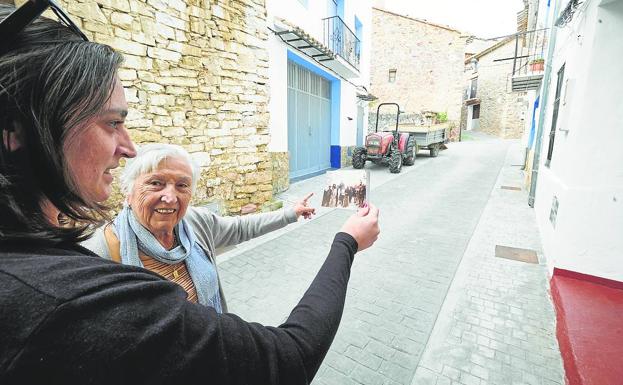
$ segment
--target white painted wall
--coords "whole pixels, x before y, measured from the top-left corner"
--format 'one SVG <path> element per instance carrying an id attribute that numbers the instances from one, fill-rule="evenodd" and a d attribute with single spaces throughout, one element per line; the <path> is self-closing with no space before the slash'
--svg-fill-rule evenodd
<path id="1" fill-rule="evenodd" d="M 270 141 L 267 147 L 269 152 L 283 152 L 287 151 L 288 144 L 287 137 L 288 133 L 287 120 L 287 49 L 285 44 L 277 37 L 273 35 L 269 37 L 268 45 L 269 53 L 269 66 L 268 70 L 269 78 L 269 90 L 270 94 L 269 105 L 269 119 Z"/>
<path id="2" fill-rule="evenodd" d="M 607 1 L 592 0 L 586 2 L 568 25 L 558 31 L 545 123 L 541 155 L 541 162 L 536 194 L 535 210 L 544 248 L 550 269 L 556 267 L 615 280 L 623 281 L 623 96 L 623 45 L 620 40 L 623 35 L 623 0 Z M 565 62 L 565 78 L 570 80 L 563 92 L 557 127 L 569 130 L 556 132 L 551 166 L 545 168 L 558 68 Z M 548 220 L 553 197 L 557 197 L 559 202 L 558 215 L 555 228 Z"/>
<path id="3" fill-rule="evenodd" d="M 266 0 L 267 13 L 269 22 L 275 17 L 282 18 L 304 30 L 319 41 L 323 41 L 323 27 L 321 19 L 328 17 L 327 0 L 307 0 L 307 7 L 303 6 L 298 0 Z"/>
<path id="4" fill-rule="evenodd" d="M 348 83 L 342 82 L 340 112 L 340 127 L 341 125 L 339 145 L 344 146 L 355 145 L 356 143 L 357 102 L 355 87 Z"/>
<path id="5" fill-rule="evenodd" d="M 343 146 L 356 145 L 356 129 L 357 107 L 356 86 L 361 85 L 370 90 L 371 13 L 371 0 L 345 0 L 344 9 L 344 21 L 353 32 L 355 32 L 355 15 L 363 25 L 363 33 L 359 71 L 361 76 L 355 79 L 341 80 L 340 117 L 340 135 L 339 144 Z M 319 67 L 318 62 L 291 48 L 269 30 L 269 87 L 270 91 L 269 112 L 269 125 L 271 136 L 271 140 L 268 145 L 268 150 L 274 152 L 283 152 L 288 150 L 287 109 L 287 50 L 290 49 L 305 60 Z M 268 28 L 274 28 L 275 18 L 282 18 L 308 32 L 319 41 L 323 41 L 323 30 L 322 19 L 328 16 L 326 7 L 327 1 L 309 0 L 307 9 L 297 0 L 266 0 Z M 368 118 L 368 109 L 364 108 L 364 123 Z M 320 67 L 338 78 L 339 76 L 327 68 Z"/>

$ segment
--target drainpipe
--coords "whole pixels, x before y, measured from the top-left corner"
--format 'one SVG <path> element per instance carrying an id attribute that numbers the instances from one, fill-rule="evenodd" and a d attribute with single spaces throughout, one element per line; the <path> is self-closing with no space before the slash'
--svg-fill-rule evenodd
<path id="1" fill-rule="evenodd" d="M 555 24 L 558 12 L 558 6 L 559 0 L 553 0 L 554 6 L 550 29 L 550 38 L 548 46 L 548 52 L 546 62 L 546 66 L 543 81 L 543 87 L 540 99 L 539 120 L 535 137 L 535 150 L 531 175 L 531 184 L 528 199 L 528 203 L 530 207 L 534 207 L 537 181 L 540 164 L 540 159 L 544 121 L 549 92 L 549 87 L 552 68 L 552 61 L 555 48 L 557 32 L 557 28 Z"/>

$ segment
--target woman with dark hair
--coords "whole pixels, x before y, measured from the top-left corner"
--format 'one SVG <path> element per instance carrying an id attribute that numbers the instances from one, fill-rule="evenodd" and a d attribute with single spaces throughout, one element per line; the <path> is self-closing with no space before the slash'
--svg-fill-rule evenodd
<path id="1" fill-rule="evenodd" d="M 125 383 L 306 384 L 312 380 L 330 346 L 339 325 L 354 253 L 372 245 L 378 236 L 378 210 L 371 206 L 349 218 L 335 237 L 328 256 L 306 293 L 282 326 L 272 328 L 246 322 L 232 314 L 218 314 L 213 308 L 190 302 L 181 286 L 143 268 L 118 264 L 97 256 L 77 244 L 105 212 L 100 203 L 110 195 L 111 171 L 122 157 L 134 157 L 135 151 L 123 122 L 128 108 L 116 72 L 122 57 L 109 47 L 88 41 L 51 0 L 29 0 L 18 10 L 0 4 L 0 232 L 0 384 L 121 384 Z M 42 18 L 34 19 L 49 5 L 66 25 Z M 83 225 L 67 228 L 59 225 L 59 214 Z"/>

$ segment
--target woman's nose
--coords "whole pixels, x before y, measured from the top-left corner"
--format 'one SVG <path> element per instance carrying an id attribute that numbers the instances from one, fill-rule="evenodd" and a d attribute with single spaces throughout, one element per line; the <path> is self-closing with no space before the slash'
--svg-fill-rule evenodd
<path id="1" fill-rule="evenodd" d="M 118 144 L 118 151 L 121 155 L 121 157 L 130 158 L 134 158 L 136 155 L 136 149 L 129 135 L 129 131 L 124 126 L 123 131 Z"/>
<path id="2" fill-rule="evenodd" d="M 177 201 L 177 197 L 172 187 L 168 187 L 163 191 L 163 195 L 161 197 L 161 201 L 167 203 L 167 204 L 176 203 Z"/>

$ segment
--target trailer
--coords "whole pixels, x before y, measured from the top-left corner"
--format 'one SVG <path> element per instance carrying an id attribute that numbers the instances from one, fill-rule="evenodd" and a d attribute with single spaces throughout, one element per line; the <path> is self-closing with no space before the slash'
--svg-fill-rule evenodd
<path id="1" fill-rule="evenodd" d="M 447 133 L 448 129 L 447 125 L 441 124 L 434 125 L 427 126 L 405 125 L 400 125 L 400 132 L 408 132 L 415 137 L 416 149 L 416 153 L 421 149 L 429 149 L 431 157 L 437 157 L 439 153 L 440 149 L 446 149 L 445 145 L 448 141 L 448 137 Z"/>

